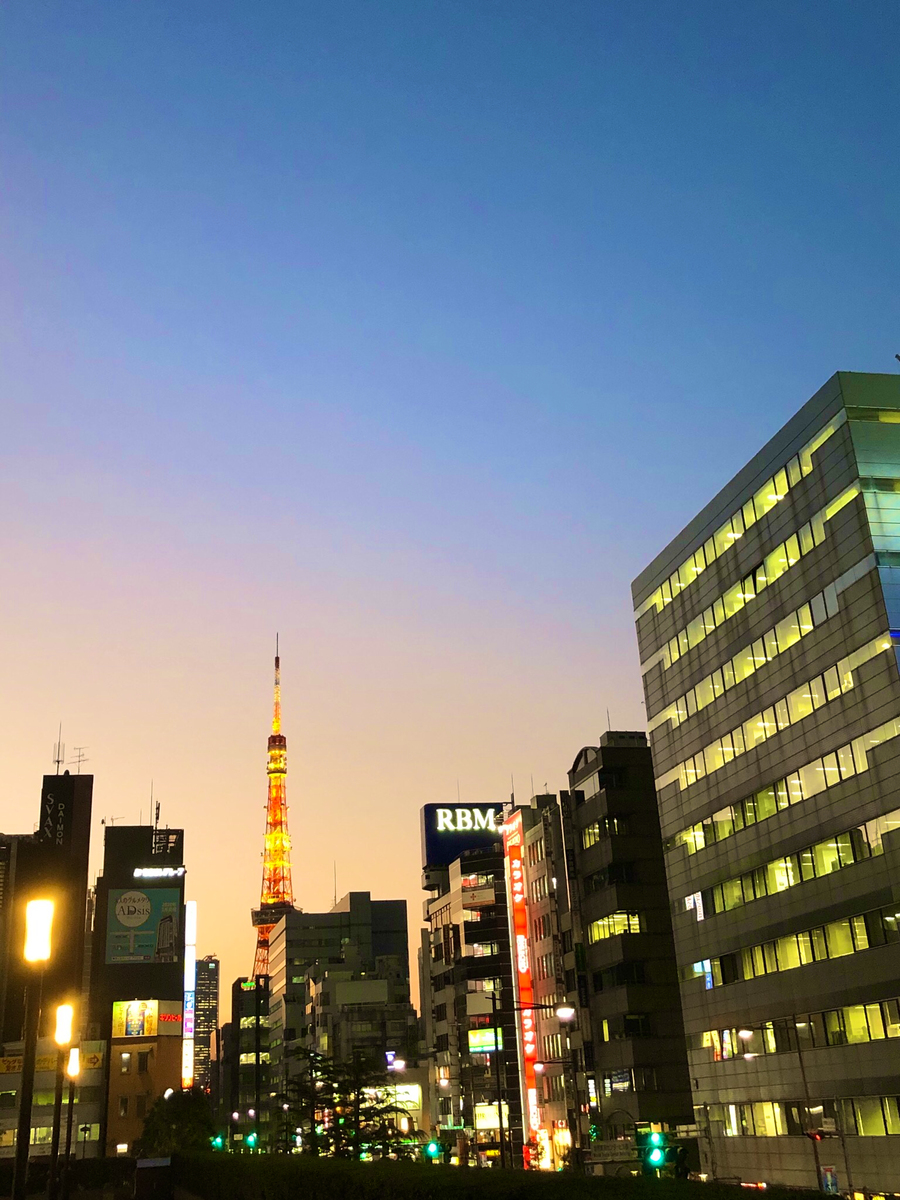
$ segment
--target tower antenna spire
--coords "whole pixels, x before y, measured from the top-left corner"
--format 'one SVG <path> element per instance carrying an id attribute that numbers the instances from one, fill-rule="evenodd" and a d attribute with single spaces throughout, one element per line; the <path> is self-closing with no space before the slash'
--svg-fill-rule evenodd
<path id="1" fill-rule="evenodd" d="M 276 633 L 276 646 L 272 730 L 268 740 L 267 768 L 268 782 L 267 812 L 263 859 L 263 872 L 260 907 L 252 912 L 253 925 L 257 928 L 257 945 L 254 966 L 254 976 L 268 975 L 269 937 L 277 921 L 294 907 L 291 868 L 291 841 L 288 831 L 288 809 L 286 798 L 287 752 L 286 739 L 281 731 L 281 704 L 279 639 Z"/>

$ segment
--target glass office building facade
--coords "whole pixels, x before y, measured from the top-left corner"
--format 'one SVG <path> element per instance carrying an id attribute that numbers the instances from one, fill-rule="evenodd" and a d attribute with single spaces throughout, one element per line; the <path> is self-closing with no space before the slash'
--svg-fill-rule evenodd
<path id="1" fill-rule="evenodd" d="M 723 1179 L 900 1191 L 900 672 L 900 376 L 838 373 L 828 381 L 634 582 L 633 595 L 679 969 L 694 1102 L 707 1171 Z"/>

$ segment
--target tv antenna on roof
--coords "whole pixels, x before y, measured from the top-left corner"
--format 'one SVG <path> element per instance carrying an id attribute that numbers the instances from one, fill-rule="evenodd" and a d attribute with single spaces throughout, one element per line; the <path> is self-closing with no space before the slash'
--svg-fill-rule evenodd
<path id="1" fill-rule="evenodd" d="M 61 721 L 59 725 L 58 741 L 54 744 L 53 753 L 53 758 L 56 768 L 56 774 L 59 775 L 61 766 L 65 758 L 65 746 L 61 739 Z"/>
<path id="2" fill-rule="evenodd" d="M 83 763 L 90 761 L 83 752 L 90 747 L 84 746 L 82 747 L 74 747 L 74 756 L 72 760 L 70 760 L 70 765 L 76 765 L 77 769 L 77 774 L 80 774 L 80 769 Z"/>

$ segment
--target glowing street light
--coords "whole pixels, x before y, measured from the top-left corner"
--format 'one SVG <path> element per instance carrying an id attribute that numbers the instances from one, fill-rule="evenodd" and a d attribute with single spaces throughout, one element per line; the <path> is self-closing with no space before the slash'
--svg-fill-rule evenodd
<path id="1" fill-rule="evenodd" d="M 63 1048 L 69 1046 L 72 1039 L 74 1015 L 74 1008 L 70 1003 L 57 1006 L 56 1017 L 55 1039 L 57 1046 Z"/>
<path id="2" fill-rule="evenodd" d="M 30 900 L 26 906 L 26 938 L 24 950 L 25 962 L 46 964 L 51 954 L 51 936 L 55 905 L 51 899 Z"/>
<path id="3" fill-rule="evenodd" d="M 12 1200 L 25 1200 L 30 1141 L 37 1039 L 41 1013 L 41 996 L 43 973 L 51 954 L 51 936 L 55 904 L 50 898 L 28 900 L 25 910 L 25 940 L 23 955 L 25 962 L 40 969 L 28 979 L 25 989 L 25 1012 L 22 1071 L 16 1141 Z"/>
<path id="4" fill-rule="evenodd" d="M 70 1162 L 75 1090 L 75 1081 L 79 1077 L 81 1068 L 79 1047 L 75 1046 L 69 1049 L 66 1066 L 66 1075 L 68 1079 L 68 1092 L 65 1155 L 61 1183 L 61 1200 L 68 1200 L 69 1186 L 69 1166 Z"/>
<path id="5" fill-rule="evenodd" d="M 61 1128 L 63 1093 L 65 1078 L 66 1055 L 65 1050 L 72 1040 L 74 1015 L 74 1007 L 70 1004 L 62 1004 L 57 1006 L 54 1038 L 58 1048 L 57 1053 L 54 1102 L 52 1125 L 49 1174 L 48 1183 L 48 1200 L 56 1200 L 58 1192 L 58 1163 Z"/>

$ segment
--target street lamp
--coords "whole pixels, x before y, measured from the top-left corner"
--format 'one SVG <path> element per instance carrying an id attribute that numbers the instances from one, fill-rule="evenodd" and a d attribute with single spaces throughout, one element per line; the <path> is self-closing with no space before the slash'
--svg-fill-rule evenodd
<path id="1" fill-rule="evenodd" d="M 75 1082 L 80 1073 L 80 1051 L 78 1047 L 72 1047 L 69 1051 L 66 1067 L 66 1074 L 68 1078 L 67 1124 L 66 1129 L 65 1158 L 62 1174 L 61 1200 L 68 1200 L 70 1173 L 70 1162 L 75 1086 Z"/>
<path id="2" fill-rule="evenodd" d="M 23 1053 L 12 1200 L 24 1200 L 26 1193 L 37 1041 L 41 1010 L 41 995 L 44 970 L 51 954 L 51 933 L 55 906 L 52 899 L 35 899 L 26 903 L 24 959 L 34 970 L 25 987 L 25 1016 Z"/>
<path id="3" fill-rule="evenodd" d="M 57 1175 L 61 1121 L 63 1089 L 66 1059 L 66 1051 L 72 1040 L 74 1009 L 70 1003 L 57 1006 L 56 1016 L 55 1040 L 57 1047 L 56 1073 L 48 1190 L 48 1200 L 56 1200 L 58 1192 L 58 1182 Z"/>

